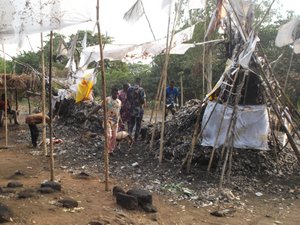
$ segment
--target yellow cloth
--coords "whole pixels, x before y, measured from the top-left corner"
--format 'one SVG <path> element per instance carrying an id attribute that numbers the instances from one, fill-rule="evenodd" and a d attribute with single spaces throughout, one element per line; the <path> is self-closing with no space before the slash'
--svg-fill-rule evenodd
<path id="1" fill-rule="evenodd" d="M 77 85 L 76 100 L 75 98 L 76 102 L 77 103 L 84 100 L 90 100 L 92 88 L 93 88 L 93 81 L 90 74 L 86 74 L 88 75 L 85 75 L 81 82 Z"/>

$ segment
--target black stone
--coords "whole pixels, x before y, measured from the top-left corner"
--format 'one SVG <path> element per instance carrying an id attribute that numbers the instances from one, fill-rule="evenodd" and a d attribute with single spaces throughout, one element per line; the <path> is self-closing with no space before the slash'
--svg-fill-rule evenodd
<path id="1" fill-rule="evenodd" d="M 62 207 L 69 208 L 73 208 L 78 207 L 78 202 L 75 200 L 71 198 L 63 198 L 65 199 L 58 200 L 58 203 L 62 204 Z"/>
<path id="2" fill-rule="evenodd" d="M 108 225 L 112 224 L 108 221 L 100 220 L 102 221 L 92 221 L 87 224 L 89 225 Z"/>
<path id="3" fill-rule="evenodd" d="M 124 193 L 125 195 L 125 191 L 119 186 L 115 186 L 114 188 L 113 186 L 113 196 L 116 196 L 118 192 L 119 193 Z"/>
<path id="4" fill-rule="evenodd" d="M 157 211 L 156 207 L 151 204 L 143 204 L 145 205 L 141 205 L 141 207 L 145 212 L 152 213 L 156 213 Z"/>
<path id="5" fill-rule="evenodd" d="M 23 186 L 23 184 L 21 182 L 17 181 L 10 181 L 7 185 L 7 187 L 12 188 L 24 187 Z"/>
<path id="6" fill-rule="evenodd" d="M 118 194 L 117 192 L 116 198 L 117 204 L 121 206 L 126 209 L 133 210 L 137 209 L 138 207 L 138 201 L 136 197 L 134 196 L 128 195 L 124 193 L 119 192 Z"/>
<path id="7" fill-rule="evenodd" d="M 80 173 L 75 175 L 75 178 L 78 179 L 89 179 L 90 177 L 90 175 L 84 172 L 80 172 Z"/>
<path id="8" fill-rule="evenodd" d="M 152 194 L 149 192 L 144 190 L 136 189 L 132 189 L 128 191 L 127 190 L 127 194 L 133 196 L 137 198 L 138 200 L 139 205 L 142 206 L 148 204 L 152 205 Z"/>
<path id="9" fill-rule="evenodd" d="M 60 191 L 61 191 L 61 184 L 58 183 L 53 181 L 47 181 L 41 184 L 42 189 L 44 187 L 49 187 L 55 190 Z"/>
<path id="10" fill-rule="evenodd" d="M 12 219 L 13 214 L 9 207 L 1 203 L 0 204 L 0 223 L 2 223 L 9 222 L 10 220 L 11 217 Z"/>
<path id="11" fill-rule="evenodd" d="M 52 189 L 54 188 L 48 187 L 42 187 L 38 189 L 38 193 L 39 192 L 43 194 L 50 194 L 55 192 L 57 190 Z"/>
<path id="12" fill-rule="evenodd" d="M 32 189 L 27 189 L 25 190 L 24 190 L 18 193 L 17 198 L 22 199 L 33 197 L 35 195 L 35 191 Z"/>

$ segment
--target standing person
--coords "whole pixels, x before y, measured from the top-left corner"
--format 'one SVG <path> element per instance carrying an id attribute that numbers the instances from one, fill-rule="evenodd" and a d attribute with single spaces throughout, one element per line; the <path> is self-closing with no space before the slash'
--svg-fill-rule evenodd
<path id="1" fill-rule="evenodd" d="M 143 108 L 146 103 L 146 96 L 144 90 L 141 86 L 141 80 L 140 78 L 136 78 L 135 83 L 134 85 L 128 88 L 127 94 L 127 98 L 130 104 L 130 118 L 129 127 L 128 131 L 131 136 L 135 127 L 134 139 L 137 140 L 141 128 L 141 124 L 143 117 L 144 113 L 144 109 Z"/>
<path id="2" fill-rule="evenodd" d="M 107 111 L 107 122 L 106 120 L 107 128 L 108 148 L 109 155 L 110 154 L 112 154 L 116 146 L 116 135 L 118 131 L 118 125 L 120 117 L 121 102 L 118 98 L 118 90 L 116 87 L 112 87 L 111 92 L 111 96 L 106 97 Z M 90 115 L 98 111 L 102 106 L 103 105 L 99 105 L 88 115 Z"/>
<path id="3" fill-rule="evenodd" d="M 120 114 L 121 120 L 119 126 L 119 130 L 121 131 L 123 130 L 128 130 L 129 126 L 130 116 L 130 104 L 127 98 L 127 91 L 130 85 L 128 83 L 124 83 L 123 85 L 123 89 L 119 91 L 119 95 L 118 95 L 121 102 L 121 107 Z M 125 125 L 127 125 L 127 129 L 125 127 Z"/>
<path id="4" fill-rule="evenodd" d="M 37 147 L 37 143 L 39 135 L 39 130 L 37 126 L 37 124 L 41 124 L 43 121 L 43 114 L 41 113 L 35 113 L 37 114 L 32 114 L 27 116 L 25 120 L 26 124 L 28 124 L 30 131 L 31 137 L 32 147 L 35 148 Z M 50 119 L 46 114 L 46 121 L 49 125 L 50 122 Z"/>
<path id="5" fill-rule="evenodd" d="M 165 118 L 167 117 L 169 109 L 171 111 L 172 115 L 174 115 L 176 110 L 176 108 L 178 101 L 178 97 L 179 95 L 178 90 L 175 86 L 175 81 L 172 80 L 169 85 L 166 89 L 166 103 L 165 108 L 166 106 L 165 114 Z"/>
<path id="6" fill-rule="evenodd" d="M 0 121 L 0 126 L 4 125 L 2 123 L 4 115 L 5 107 L 5 94 L 3 94 L 1 95 L 0 104 L 0 115 L 1 113 L 0 118 L 1 116 Z M 7 101 L 7 113 L 13 115 L 14 122 L 17 126 L 19 123 L 17 117 L 17 112 L 14 110 L 12 110 L 10 104 L 8 100 Z"/>

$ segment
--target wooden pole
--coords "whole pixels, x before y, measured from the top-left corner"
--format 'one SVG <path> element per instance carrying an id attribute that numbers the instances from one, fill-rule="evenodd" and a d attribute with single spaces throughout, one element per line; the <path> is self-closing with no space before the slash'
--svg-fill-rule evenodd
<path id="1" fill-rule="evenodd" d="M 292 52 L 289 65 L 288 70 L 287 72 L 285 81 L 283 91 L 286 92 L 287 85 L 288 81 L 291 68 L 293 60 L 294 53 L 293 49 Z"/>
<path id="2" fill-rule="evenodd" d="M 166 51 L 165 60 L 162 73 L 163 80 L 162 84 L 163 84 L 162 92 L 163 90 L 163 104 L 165 104 L 166 100 L 166 91 L 167 75 L 167 71 L 170 54 L 171 46 L 172 44 L 175 31 L 175 27 L 177 22 L 178 14 L 181 8 L 182 2 L 182 0 L 181 0 L 176 10 L 174 20 L 172 31 L 169 43 L 169 31 L 171 15 L 171 5 L 170 7 L 168 23 L 168 31 L 166 45 Z M 159 162 L 161 165 L 163 157 L 164 141 L 165 118 L 165 106 L 163 105 L 162 125 L 161 130 L 160 141 L 160 145 Z"/>
<path id="3" fill-rule="evenodd" d="M 212 45 L 211 43 L 208 47 L 208 64 L 206 65 L 207 67 L 207 92 L 209 93 L 212 89 L 212 71 L 213 51 Z"/>
<path id="4" fill-rule="evenodd" d="M 162 100 L 159 97 L 161 92 L 162 86 L 162 77 L 161 75 L 160 79 L 156 95 L 155 100 L 155 102 L 151 112 L 150 121 L 149 119 L 149 124 L 151 124 L 153 116 L 154 111 L 158 108 L 157 105 L 158 105 L 160 100 Z M 157 116 L 157 113 L 156 114 Z"/>
<path id="5" fill-rule="evenodd" d="M 206 33 L 207 25 L 206 6 L 207 0 L 205 0 L 204 3 L 205 8 L 204 6 L 205 11 L 204 16 L 205 14 L 204 29 L 203 42 L 204 42 L 203 46 L 202 61 L 202 86 L 203 84 L 202 89 L 202 99 L 206 98 L 205 97 L 205 67 L 206 47 L 205 40 L 206 42 L 205 37 Z"/>
<path id="6" fill-rule="evenodd" d="M 152 149 L 153 148 L 154 138 L 157 127 L 157 120 L 158 112 L 160 108 L 161 104 L 160 104 L 162 100 L 162 96 L 163 90 L 162 91 L 163 87 L 162 84 L 163 80 L 163 76 L 161 76 L 160 82 L 160 86 L 159 86 L 157 94 L 159 94 L 158 98 L 156 100 L 158 101 L 156 101 L 154 110 L 155 112 L 155 118 L 154 127 L 152 133 L 150 144 L 150 149 Z M 165 116 L 163 115 L 162 115 L 163 117 Z"/>
<path id="7" fill-rule="evenodd" d="M 7 100 L 7 85 L 6 68 L 6 60 L 5 55 L 4 44 L 2 44 L 3 56 L 4 73 L 4 87 L 5 101 L 4 99 L 5 103 L 4 113 L 5 123 L 5 147 L 9 146 L 8 145 L 8 129 L 7 112 L 7 107 L 8 109 Z"/>
<path id="8" fill-rule="evenodd" d="M 52 141 L 53 135 L 53 131 L 52 120 L 53 116 L 52 105 L 52 67 L 53 49 L 53 31 L 51 31 L 50 34 L 50 43 L 49 62 L 49 103 L 50 121 L 49 125 L 50 147 L 50 180 L 53 181 L 54 181 L 54 165 L 53 148 L 53 139 Z"/>
<path id="9" fill-rule="evenodd" d="M 46 139 L 46 90 L 45 73 L 44 56 L 44 50 L 43 37 L 43 33 L 41 33 L 41 60 L 42 78 L 42 105 L 43 123 L 43 130 L 42 134 L 43 146 L 45 155 L 48 155 Z"/>
<path id="10" fill-rule="evenodd" d="M 28 109 L 28 113 L 31 114 L 31 106 L 30 99 L 30 95 L 27 93 Z"/>
<path id="11" fill-rule="evenodd" d="M 100 50 L 101 68 L 102 88 L 103 107 L 104 113 L 104 135 L 105 139 L 104 150 L 105 158 L 104 156 L 105 172 L 105 191 L 108 191 L 109 189 L 108 185 L 109 173 L 109 166 L 108 147 L 107 127 L 107 114 L 106 95 L 106 82 L 105 75 L 104 60 L 102 44 L 102 39 L 100 26 L 99 19 L 99 0 L 97 0 L 97 8 L 96 6 L 97 14 L 97 23 L 96 21 L 98 32 L 98 38 Z"/>
<path id="12" fill-rule="evenodd" d="M 185 73 L 181 73 L 180 76 L 180 87 L 181 101 L 181 106 L 185 105 L 184 104 L 183 99 L 184 94 L 183 85 L 183 74 Z"/>
<path id="13" fill-rule="evenodd" d="M 143 9 L 144 14 L 146 19 L 151 32 L 154 39 L 156 42 L 156 38 L 151 25 L 150 22 L 150 21 L 145 11 L 144 6 L 142 1 L 140 1 Z"/>

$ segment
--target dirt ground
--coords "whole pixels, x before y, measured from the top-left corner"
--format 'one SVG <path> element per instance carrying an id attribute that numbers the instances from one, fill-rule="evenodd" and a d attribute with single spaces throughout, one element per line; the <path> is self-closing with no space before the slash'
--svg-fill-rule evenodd
<path id="1" fill-rule="evenodd" d="M 49 157 L 44 156 L 42 150 L 31 149 L 26 146 L 29 140 L 29 131 L 26 125 L 22 124 L 18 126 L 9 124 L 9 141 L 8 148 L 3 148 L 5 143 L 4 136 L 4 128 L 1 129 L 0 143 L 2 147 L 0 151 L 0 187 L 6 187 L 9 181 L 17 180 L 22 183 L 24 187 L 12 189 L 7 193 L 0 193 L 0 203 L 6 204 L 13 211 L 13 219 L 8 224 L 69 225 L 83 225 L 95 220 L 102 224 L 122 224 L 153 225 L 157 224 L 174 225 L 226 224 L 230 225 L 247 224 L 251 225 L 258 224 L 262 225 L 281 224 L 296 225 L 300 224 L 300 200 L 296 197 L 282 198 L 275 194 L 258 196 L 253 193 L 243 197 L 240 206 L 228 204 L 224 205 L 213 205 L 205 207 L 198 207 L 188 201 L 169 201 L 173 196 L 153 193 L 153 204 L 157 209 L 157 213 L 146 213 L 141 210 L 134 211 L 126 210 L 117 205 L 111 190 L 114 186 L 126 183 L 128 185 L 125 189 L 131 188 L 132 181 L 125 177 L 120 181 L 110 177 L 109 184 L 110 191 L 105 191 L 104 178 L 96 173 L 91 173 L 89 179 L 78 179 L 72 171 L 64 169 L 63 162 L 55 161 L 55 180 L 62 185 L 62 191 L 50 194 L 41 194 L 37 192 L 30 198 L 18 199 L 17 195 L 22 189 L 38 189 L 42 182 L 50 179 L 49 162 Z M 58 200 L 67 197 L 75 199 L 79 204 L 77 208 L 71 209 L 62 208 L 56 204 Z M 236 211 L 232 214 L 222 217 L 215 217 L 209 213 L 219 209 L 234 207 Z M 300 178 L 296 177 L 294 182 L 298 189 L 289 191 L 300 191 Z M 15 175 L 16 171 L 20 171 L 24 175 Z M 300 192 L 297 196 L 300 197 Z"/>

